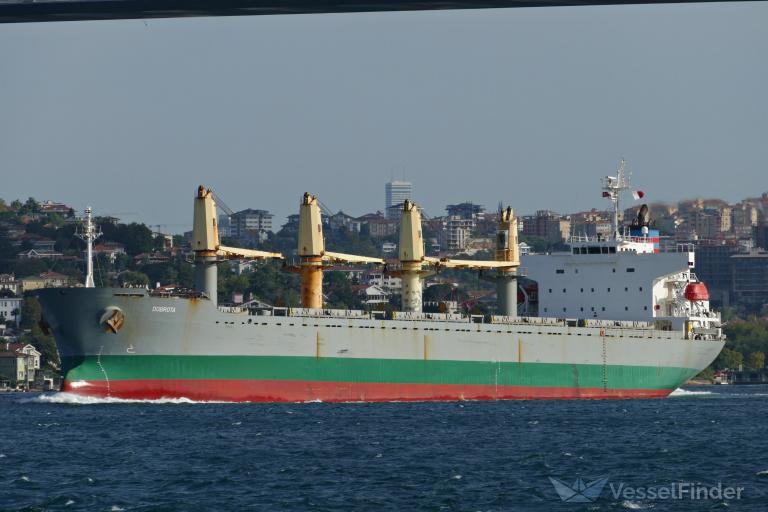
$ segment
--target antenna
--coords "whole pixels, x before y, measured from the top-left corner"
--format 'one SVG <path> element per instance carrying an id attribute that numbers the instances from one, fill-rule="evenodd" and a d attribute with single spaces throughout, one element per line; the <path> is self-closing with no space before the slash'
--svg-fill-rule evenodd
<path id="1" fill-rule="evenodd" d="M 85 241 L 87 245 L 86 268 L 87 266 L 85 285 L 86 288 L 94 288 L 95 286 L 93 276 L 93 242 L 102 235 L 101 230 L 97 231 L 98 227 L 93 223 L 92 212 L 92 207 L 87 206 L 85 210 L 85 214 L 83 231 L 75 235 Z"/>
<path id="2" fill-rule="evenodd" d="M 629 188 L 628 180 L 625 175 L 625 161 L 622 157 L 616 176 L 606 176 L 603 180 L 603 197 L 611 199 L 613 209 L 613 233 L 615 241 L 621 238 L 618 223 L 620 196 L 621 192 Z"/>

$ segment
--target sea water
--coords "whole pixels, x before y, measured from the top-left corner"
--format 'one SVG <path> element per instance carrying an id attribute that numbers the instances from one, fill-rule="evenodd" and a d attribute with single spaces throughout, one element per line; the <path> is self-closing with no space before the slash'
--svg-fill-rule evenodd
<path id="1" fill-rule="evenodd" d="M 39 395 L 0 393 L 0 510 L 177 511 L 257 510 L 262 511 L 457 511 L 768 510 L 768 387 L 723 386 L 686 388 L 663 400 L 462 402 L 432 403 L 319 403 L 263 404 L 198 403 L 187 400 L 132 401 L 90 399 L 62 393 Z M 660 496 L 674 487 L 690 489 L 692 495 Z M 740 495 L 724 495 L 729 488 Z"/>

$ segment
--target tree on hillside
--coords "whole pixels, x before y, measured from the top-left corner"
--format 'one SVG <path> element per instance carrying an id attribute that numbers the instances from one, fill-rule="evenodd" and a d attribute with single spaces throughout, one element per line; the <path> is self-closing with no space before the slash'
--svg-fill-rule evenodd
<path id="1" fill-rule="evenodd" d="M 743 365 L 744 357 L 740 352 L 727 348 L 723 348 L 723 349 L 714 362 L 713 365 L 717 370 L 729 369 L 730 370 L 738 370 Z"/>
<path id="2" fill-rule="evenodd" d="M 438 284 L 427 287 L 424 291 L 422 300 L 431 302 L 451 300 L 451 297 L 454 291 L 453 285 L 449 284 Z"/>
<path id="3" fill-rule="evenodd" d="M 15 259 L 18 251 L 7 237 L 7 232 L 3 231 L 0 231 L 0 273 L 8 273 L 12 272 L 15 265 Z"/>
<path id="4" fill-rule="evenodd" d="M 18 214 L 31 214 L 39 212 L 40 208 L 40 203 L 30 196 L 25 203 L 18 208 Z"/>
<path id="5" fill-rule="evenodd" d="M 144 287 L 149 285 L 150 279 L 147 275 L 141 272 L 129 271 L 124 271 L 118 275 L 118 280 L 121 286 L 128 287 Z"/>
<path id="6" fill-rule="evenodd" d="M 751 316 L 745 319 L 734 318 L 727 322 L 724 330 L 727 337 L 726 347 L 733 350 L 740 352 L 745 360 L 748 354 L 761 351 L 764 355 L 768 350 L 768 318 L 759 318 L 755 316 Z"/>
<path id="7" fill-rule="evenodd" d="M 36 275 L 48 271 L 49 268 L 48 263 L 45 259 L 20 259 L 15 261 L 14 270 L 17 277 L 24 277 Z"/>
<path id="8" fill-rule="evenodd" d="M 254 296 L 268 302 L 275 304 L 281 304 L 289 306 L 297 306 L 300 302 L 299 290 L 300 288 L 300 280 L 298 274 L 283 271 L 273 264 L 269 263 L 265 263 L 258 266 L 257 270 L 247 274 L 250 283 L 250 287 L 249 291 L 253 292 Z"/>
<path id="9" fill-rule="evenodd" d="M 125 224 L 114 224 L 110 222 L 101 222 L 100 226 L 102 230 L 104 240 L 114 241 L 125 245 L 127 253 L 132 256 L 152 251 L 154 244 L 151 231 L 146 225 L 137 223 Z"/>
<path id="10" fill-rule="evenodd" d="M 762 351 L 757 351 L 749 354 L 747 365 L 749 369 L 756 370 L 761 370 L 765 368 L 765 355 Z"/>
<path id="11" fill-rule="evenodd" d="M 21 318 L 21 325 L 22 329 L 28 329 L 29 333 L 24 335 L 19 338 L 19 342 L 32 344 L 37 350 L 41 352 L 42 363 L 57 367 L 59 364 L 59 357 L 55 343 L 52 335 L 43 333 L 40 325 L 40 321 L 42 317 L 42 309 L 37 298 L 31 295 L 26 295 L 22 304 Z"/>
<path id="12" fill-rule="evenodd" d="M 532 252 L 541 253 L 547 252 L 552 248 L 552 244 L 545 239 L 540 237 L 532 236 L 519 236 L 520 242 L 524 242 L 530 246 Z"/>
<path id="13" fill-rule="evenodd" d="M 362 305 L 352 289 L 351 284 L 343 272 L 335 271 L 331 271 L 324 274 L 324 292 L 327 298 L 328 307 L 342 309 L 346 308 L 355 309 L 360 309 Z"/>

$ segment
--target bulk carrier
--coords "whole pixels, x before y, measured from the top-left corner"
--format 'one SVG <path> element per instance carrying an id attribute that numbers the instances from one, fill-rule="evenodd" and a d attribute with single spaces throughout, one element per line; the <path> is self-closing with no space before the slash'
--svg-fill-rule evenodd
<path id="1" fill-rule="evenodd" d="M 707 291 L 693 273 L 695 261 L 691 246 L 661 251 L 644 207 L 629 231 L 619 224 L 619 196 L 628 188 L 622 164 L 616 174 L 605 179 L 602 193 L 613 205 L 613 234 L 605 238 L 572 236 L 568 252 L 518 256 L 517 221 L 510 207 L 499 212 L 495 261 L 477 261 L 431 258 L 424 254 L 419 208 L 408 200 L 402 206 L 399 252 L 400 266 L 386 270 L 402 279 L 402 312 L 325 309 L 322 302 L 322 276 L 329 263 L 384 264 L 378 259 L 325 251 L 318 199 L 306 193 L 300 206 L 299 264 L 286 269 L 300 273 L 302 308 L 217 306 L 217 262 L 223 259 L 284 259 L 281 254 L 227 247 L 220 245 L 213 192 L 201 186 L 194 201 L 195 292 L 167 294 L 137 288 L 94 288 L 90 263 L 86 287 L 42 290 L 38 294 L 44 310 L 43 326 L 54 334 L 65 373 L 61 390 L 82 395 L 136 399 L 181 398 L 200 400 L 264 402 L 543 399 L 607 399 L 664 397 L 713 362 L 724 343 L 719 314 L 710 310 Z M 487 316 L 421 312 L 422 278 L 439 268 L 473 268 L 495 283 L 498 297 L 497 314 Z M 538 283 L 540 316 L 518 316 L 517 279 L 523 272 Z M 89 217 L 85 233 L 90 246 L 94 229 Z"/>

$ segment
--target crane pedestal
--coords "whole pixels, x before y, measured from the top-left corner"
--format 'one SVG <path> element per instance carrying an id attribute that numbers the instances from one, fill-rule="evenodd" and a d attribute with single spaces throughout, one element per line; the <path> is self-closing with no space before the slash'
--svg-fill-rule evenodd
<path id="1" fill-rule="evenodd" d="M 301 281 L 301 303 L 303 308 L 314 308 L 319 309 L 323 307 L 322 285 L 323 279 L 323 264 L 321 256 L 310 256 L 302 258 L 299 270 Z"/>

